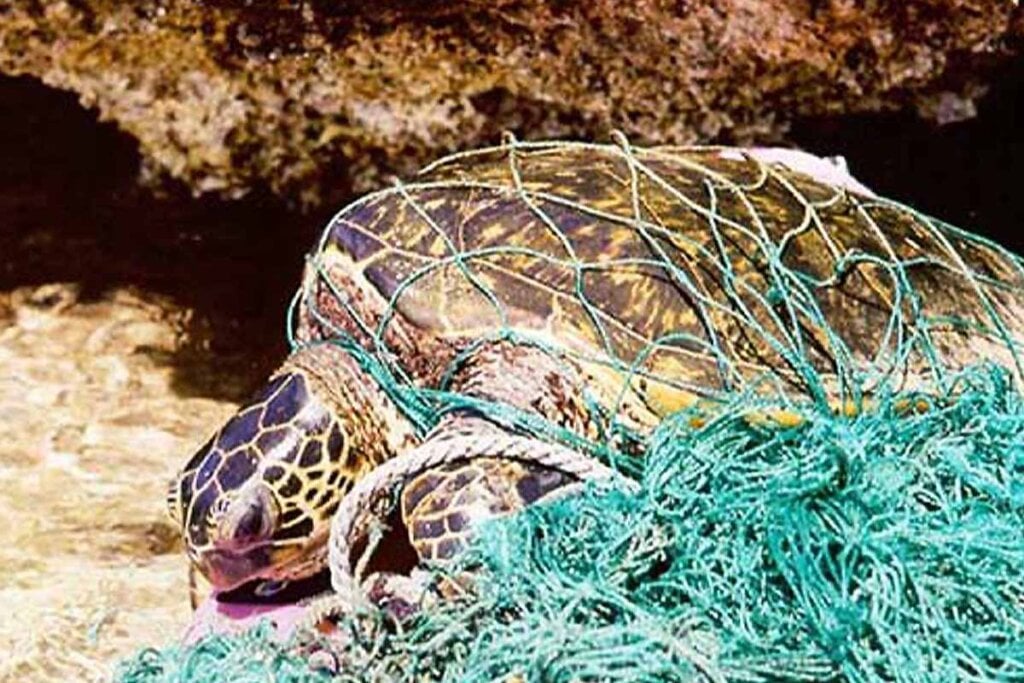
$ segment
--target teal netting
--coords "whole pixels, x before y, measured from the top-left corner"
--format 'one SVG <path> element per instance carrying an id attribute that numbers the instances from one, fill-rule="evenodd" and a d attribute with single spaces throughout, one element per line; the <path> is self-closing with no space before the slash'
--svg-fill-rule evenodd
<path id="1" fill-rule="evenodd" d="M 503 146 L 453 156 L 425 169 L 415 181 L 364 197 L 337 213 L 308 261 L 308 272 L 289 317 L 292 347 L 328 342 L 349 348 L 424 434 L 448 411 L 468 407 L 512 428 L 563 441 L 611 460 L 631 444 L 644 443 L 653 424 L 624 418 L 631 400 L 663 417 L 682 405 L 679 394 L 695 395 L 710 404 L 741 394 L 769 397 L 773 408 L 860 409 L 876 395 L 910 389 L 947 390 L 950 373 L 985 358 L 1021 373 L 1020 345 L 1024 326 L 1024 271 L 1020 259 L 997 245 L 887 199 L 864 195 L 731 150 L 716 148 L 636 149 L 620 138 L 618 146 L 507 141 Z M 446 390 L 466 359 L 480 346 L 502 340 L 539 347 L 594 376 L 587 398 L 602 435 L 591 441 L 526 414 Z M 433 347 L 401 327 L 408 321 L 443 341 Z M 369 283 L 370 295 L 353 282 L 350 273 Z M 618 457 L 617 464 L 628 471 L 635 463 Z M 339 262 L 335 247 L 352 256 Z"/>
<path id="2" fill-rule="evenodd" d="M 424 433 L 450 409 L 470 407 L 513 429 L 594 453 L 642 484 L 638 494 L 599 488 L 486 525 L 452 571 L 473 570 L 474 588 L 465 599 L 432 607 L 402 625 L 375 613 L 352 615 L 327 647 L 337 658 L 341 680 L 452 681 L 869 681 L 1024 680 L 1024 408 L 1019 391 L 1019 340 L 1024 338 L 1024 273 L 1019 259 L 988 242 L 890 201 L 849 191 L 744 155 L 717 149 L 641 150 L 620 146 L 510 143 L 453 158 L 427 169 L 417 181 L 369 196 L 338 213 L 312 257 L 291 318 L 293 344 L 337 343 L 349 349 Z M 600 436 L 589 438 L 524 413 L 449 390 L 449 381 L 474 348 L 496 339 L 536 345 L 594 378 L 587 399 Z M 121 669 L 123 683 L 224 680 L 252 673 L 251 639 L 212 638 L 199 647 L 215 654 L 194 667 L 194 651 L 147 652 Z M 411 344 L 402 323 L 443 330 L 448 345 Z M 383 295 L 377 304 L 345 279 L 355 268 Z M 264 642 L 266 656 L 291 666 L 301 658 Z M 359 263 L 345 265 L 331 248 L 339 245 Z"/>
<path id="3" fill-rule="evenodd" d="M 351 639 L 346 647 L 335 646 L 343 681 L 380 681 L 1008 681 L 1024 680 L 1024 404 L 1001 372 L 979 368 L 964 376 L 955 403 L 907 417 L 892 401 L 853 419 L 818 414 L 794 429 L 759 428 L 731 410 L 695 431 L 684 416 L 666 421 L 656 433 L 637 495 L 592 488 L 581 495 L 488 524 L 462 562 L 473 570 L 477 587 L 471 598 L 432 609 L 399 628 L 383 617 L 354 617 L 340 627 Z M 121 683 L 201 682 L 219 680 L 306 680 L 295 673 L 298 656 L 282 667 L 282 647 L 263 642 L 263 655 L 252 657 L 253 639 L 213 638 L 191 651 L 146 652 L 120 672 Z"/>
<path id="4" fill-rule="evenodd" d="M 135 657 L 119 666 L 115 678 L 120 681 L 145 681 L 151 683 L 228 683 L 325 683 L 330 680 L 327 674 L 312 667 L 308 661 L 297 656 L 290 648 L 274 639 L 270 622 L 263 622 L 246 633 L 231 637 L 208 637 L 192 646 L 169 647 L 162 650 L 150 648 L 140 651 Z"/>

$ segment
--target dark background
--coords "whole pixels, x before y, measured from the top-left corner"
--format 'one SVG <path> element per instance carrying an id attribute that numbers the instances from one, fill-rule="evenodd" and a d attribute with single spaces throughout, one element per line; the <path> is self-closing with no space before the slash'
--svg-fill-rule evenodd
<path id="1" fill-rule="evenodd" d="M 1021 184 L 1021 172 L 1024 167 L 1024 137 L 1018 125 L 1018 114 L 1024 114 L 1024 61 L 1002 73 L 980 105 L 977 118 L 943 126 L 924 123 L 911 113 L 799 121 L 792 130 L 792 141 L 807 149 L 824 154 L 843 154 L 854 175 L 875 191 L 910 204 L 919 209 L 961 227 L 993 238 L 1019 253 L 1024 253 L 1024 188 Z"/>
<path id="2" fill-rule="evenodd" d="M 175 359 L 179 391 L 236 399 L 247 393 L 284 354 L 283 318 L 286 304 L 298 282 L 303 255 L 335 206 L 309 214 L 288 213 L 277 199 L 256 194 L 237 202 L 193 198 L 184 188 L 163 189 L 159 195 L 138 185 L 139 155 L 134 141 L 80 106 L 75 97 L 24 78 L 0 78 L 0 144 L 4 151 L 0 168 L 0 290 L 59 281 L 80 283 L 83 298 L 97 297 L 115 286 L 131 286 L 169 298 L 176 304 L 197 310 L 186 334 L 188 342 Z M 1024 97 L 1024 65 L 1007 68 L 980 105 L 978 118 L 941 127 L 923 122 L 911 113 L 801 120 L 792 129 L 791 142 L 822 155 L 845 155 L 853 174 L 871 188 L 959 226 L 987 235 L 1020 252 L 1024 252 L 1024 192 L 1017 181 L 1024 155 L 1017 115 Z M 208 378 L 235 373 L 241 381 L 229 384 Z"/>

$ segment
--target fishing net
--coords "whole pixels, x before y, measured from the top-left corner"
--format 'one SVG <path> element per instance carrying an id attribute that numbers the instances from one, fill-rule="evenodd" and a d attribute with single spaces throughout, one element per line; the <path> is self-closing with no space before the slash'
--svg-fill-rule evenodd
<path id="1" fill-rule="evenodd" d="M 230 637 L 210 636 L 191 646 L 177 646 L 159 650 L 150 648 L 139 652 L 131 661 L 121 664 L 116 678 L 123 681 L 150 681 L 204 683 L 230 682 L 235 683 L 317 683 L 330 680 L 325 672 L 314 670 L 307 661 L 299 657 L 273 637 L 273 629 L 269 622 L 264 622 L 243 634 Z"/>
<path id="2" fill-rule="evenodd" d="M 848 190 L 852 179 L 824 184 L 786 166 L 722 148 L 635 150 L 622 138 L 618 146 L 508 142 L 501 147 L 454 156 L 425 169 L 417 181 L 372 194 L 345 208 L 334 218 L 308 262 L 308 275 L 294 302 L 289 335 L 295 348 L 325 341 L 345 345 L 425 434 L 445 411 L 468 407 L 512 428 L 552 437 L 552 427 L 526 415 L 511 415 L 508 406 L 445 390 L 464 362 L 482 346 L 504 340 L 542 348 L 591 376 L 590 405 L 604 431 L 589 443 L 563 430 L 558 436 L 578 448 L 613 449 L 619 442 L 643 441 L 651 425 L 628 419 L 630 398 L 658 419 L 689 405 L 693 395 L 712 402 L 740 393 L 767 397 L 774 406 L 860 409 L 865 396 L 917 388 L 946 390 L 949 372 L 986 358 L 1020 373 L 1019 348 L 1013 332 L 1021 328 L 1024 276 L 1019 259 L 998 246 L 890 201 Z M 350 281 L 355 270 L 371 284 L 369 293 Z M 435 334 L 410 333 L 407 322 Z"/>
<path id="3" fill-rule="evenodd" d="M 340 620 L 337 636 L 322 646 L 332 663 L 316 671 L 302 655 L 316 634 L 288 646 L 266 644 L 257 665 L 238 652 L 252 652 L 252 637 L 215 636 L 196 647 L 215 654 L 194 667 L 195 649 L 146 652 L 120 670 L 122 682 L 231 679 L 255 666 L 272 678 L 269 662 L 305 663 L 309 681 L 329 670 L 343 680 L 549 681 L 1024 680 L 1024 411 L 1019 392 L 1024 275 L 1020 260 L 990 242 L 868 193 L 841 174 L 826 184 L 765 157 L 716 148 L 633 149 L 621 138 L 616 146 L 522 143 L 509 139 L 501 147 L 455 156 L 426 169 L 419 179 L 361 199 L 337 214 L 312 255 L 292 312 L 289 333 L 296 347 L 331 342 L 349 350 L 424 435 L 450 410 L 471 410 L 517 432 L 566 444 L 613 466 L 637 485 L 591 484 L 576 494 L 485 524 L 455 564 L 433 569 L 453 581 L 472 574 L 472 590 L 400 622 L 367 607 Z M 585 402 L 598 432 L 582 434 L 506 404 L 453 390 L 451 383 L 475 350 L 497 341 L 531 345 L 593 379 Z M 337 254 L 352 256 L 380 300 L 352 287 Z M 405 324 L 438 330 L 443 342 L 412 339 Z"/>

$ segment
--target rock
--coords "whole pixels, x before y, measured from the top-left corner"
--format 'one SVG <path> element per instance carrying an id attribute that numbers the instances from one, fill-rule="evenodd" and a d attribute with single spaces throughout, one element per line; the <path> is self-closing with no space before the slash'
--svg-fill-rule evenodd
<path id="1" fill-rule="evenodd" d="M 675 0 L 559 2 L 554 0 L 468 0 L 457 3 L 393 0 L 370 3 L 340 0 L 192 1 L 184 0 L 42 2 L 15 0 L 0 12 L 0 72 L 35 76 L 53 87 L 70 90 L 137 139 L 150 181 L 181 180 L 195 192 L 235 197 L 263 187 L 301 206 L 334 201 L 381 184 L 388 173 L 406 174 L 444 152 L 496 142 L 504 129 L 529 138 L 572 136 L 605 139 L 611 129 L 620 128 L 637 143 L 778 140 L 794 117 L 912 107 L 924 116 L 945 121 L 969 116 L 995 66 L 1010 59 L 1024 34 L 1022 11 L 1012 0 L 787 0 L 770 4 L 751 0 Z"/>

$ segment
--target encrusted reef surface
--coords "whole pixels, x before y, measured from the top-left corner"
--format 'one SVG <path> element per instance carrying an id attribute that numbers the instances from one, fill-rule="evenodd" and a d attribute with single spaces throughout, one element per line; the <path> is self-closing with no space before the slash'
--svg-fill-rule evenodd
<path id="1" fill-rule="evenodd" d="M 175 178 L 198 192 L 237 197 L 259 187 L 306 207 L 379 185 L 389 173 L 407 173 L 443 152 L 495 142 L 504 129 L 525 137 L 576 136 L 602 138 L 618 127 L 638 142 L 767 141 L 782 136 L 793 117 L 914 107 L 926 118 L 945 120 L 967 117 L 997 67 L 1020 50 L 1024 18 L 1013 0 L 708 0 L 562 0 L 385 0 L 229 1 L 9 0 L 0 3 L 0 72 L 33 76 L 56 88 L 67 89 L 139 141 L 145 176 L 155 184 Z"/>

